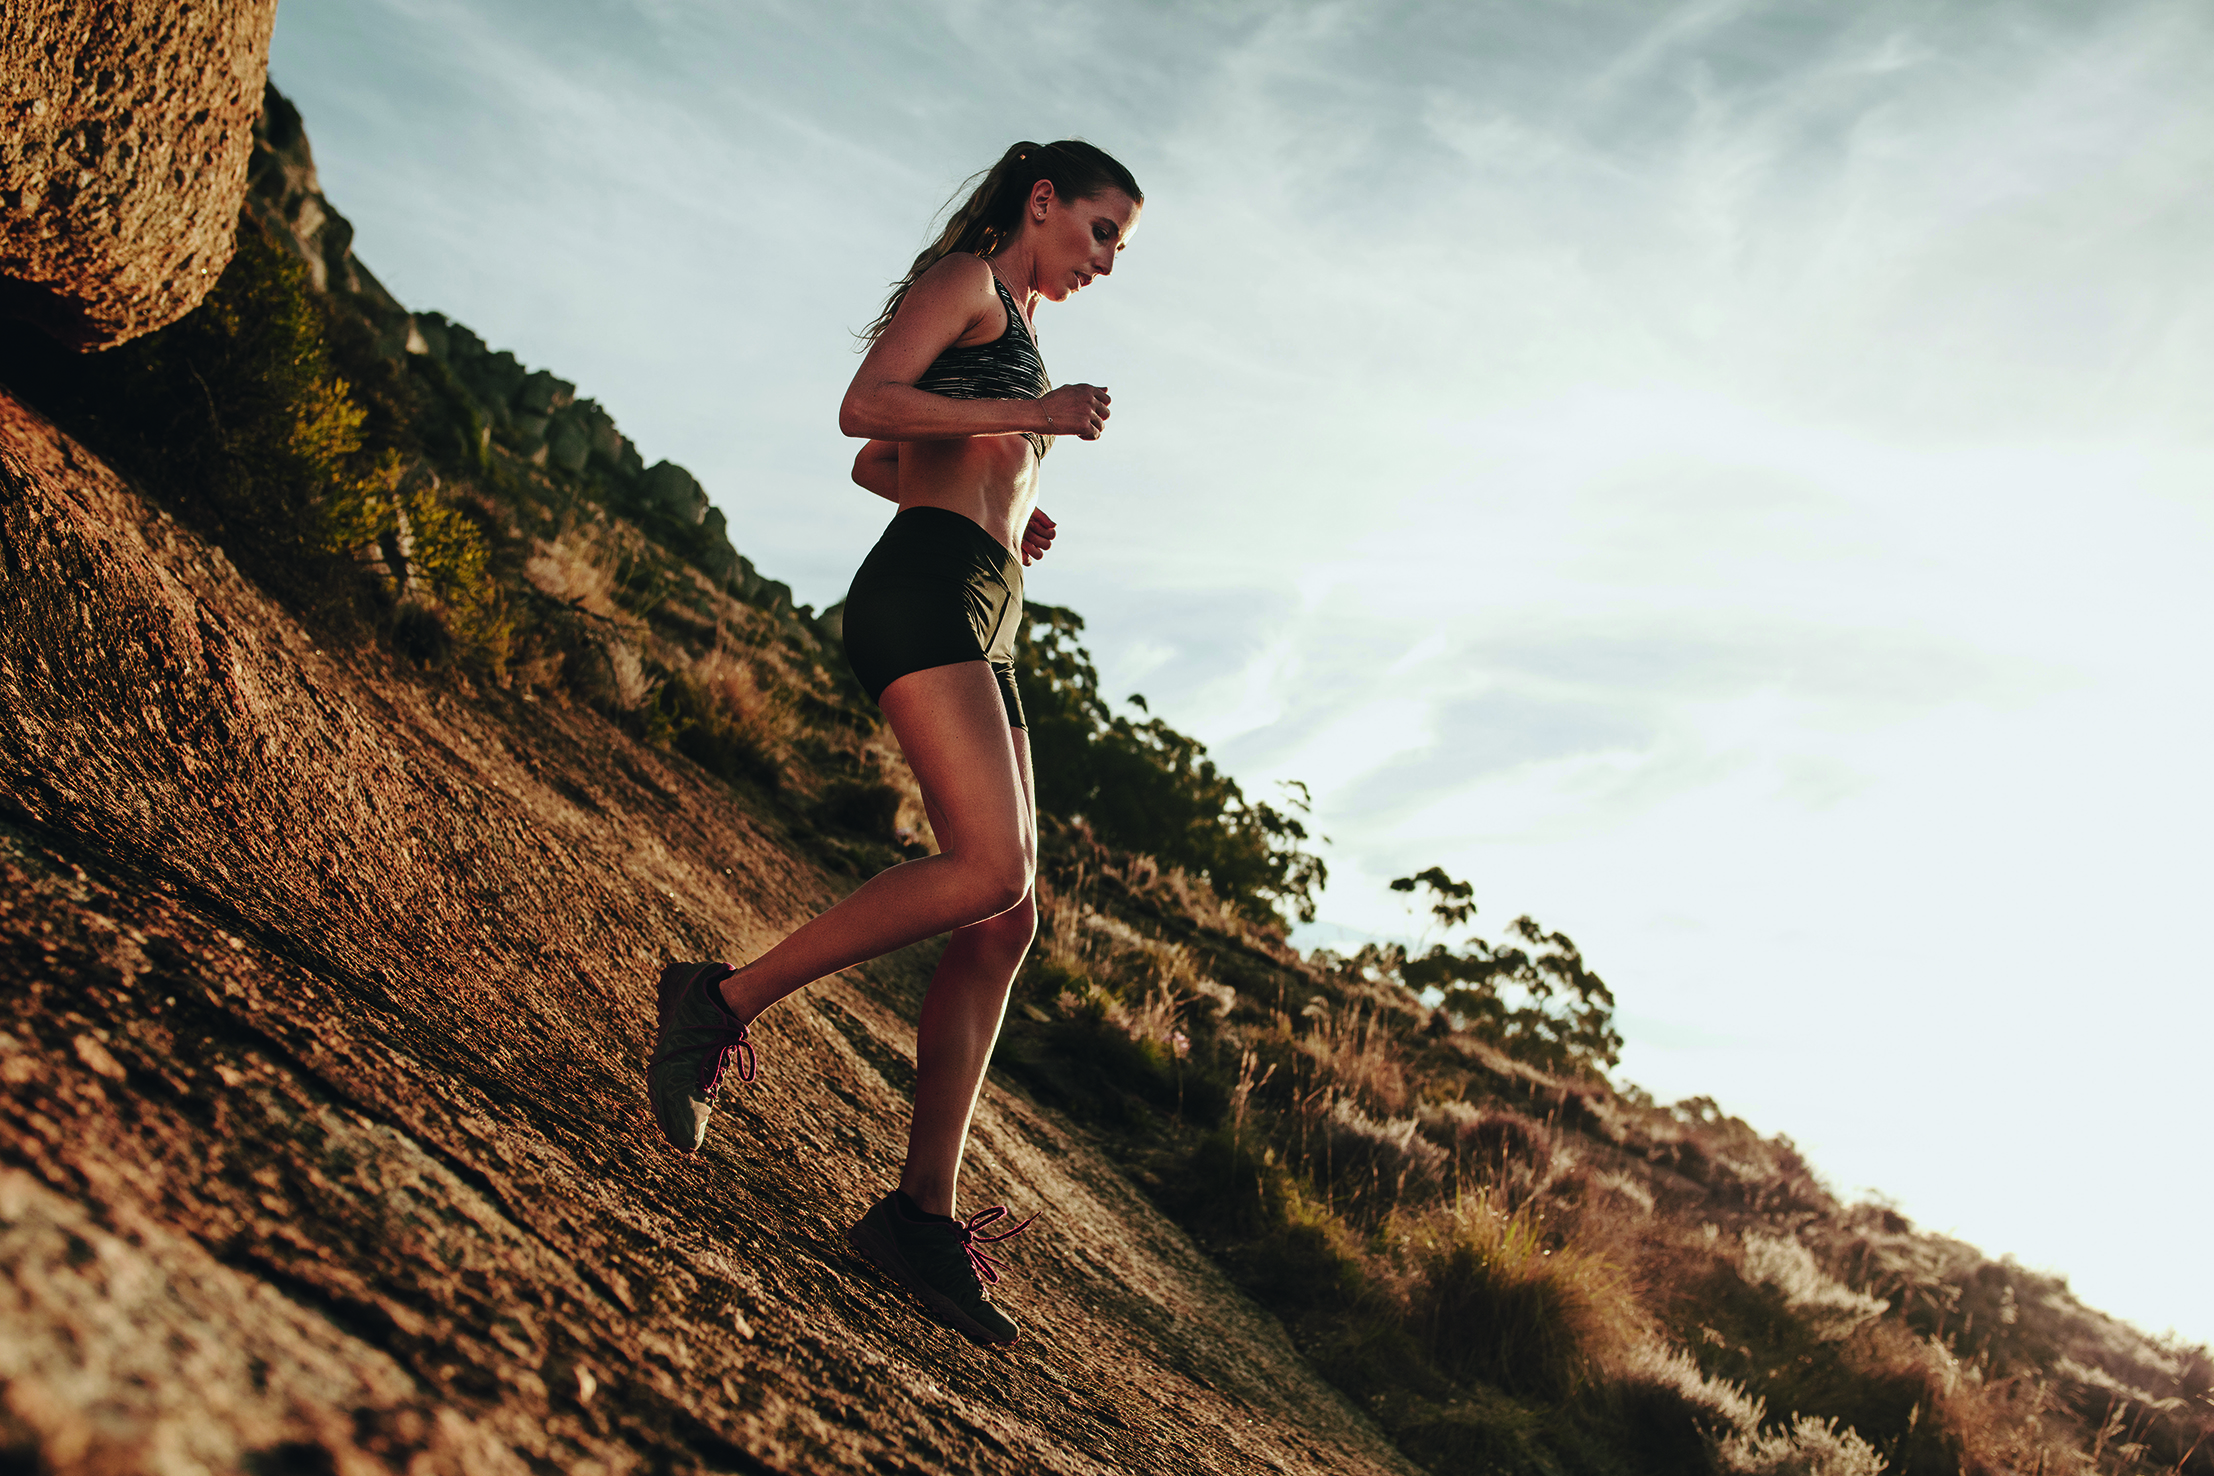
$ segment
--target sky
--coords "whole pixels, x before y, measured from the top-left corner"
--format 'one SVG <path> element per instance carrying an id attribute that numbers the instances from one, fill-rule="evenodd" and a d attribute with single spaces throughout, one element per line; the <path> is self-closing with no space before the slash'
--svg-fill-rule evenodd
<path id="1" fill-rule="evenodd" d="M 1619 997 L 1624 1079 L 1669 1100 L 1697 1095 L 1795 1142 L 1842 1195 L 1881 1194 L 1924 1226 L 2068 1276 L 2080 1296 L 2149 1330 L 2214 1340 L 2207 1055 L 2214 1019 L 2201 927 L 2214 874 L 2214 705 L 2206 646 L 2214 611 L 2214 11 L 2193 0 L 2027 3 L 1577 0 L 1470 3 L 731 3 L 715 0 L 283 0 L 270 69 L 304 114 L 327 194 L 356 225 L 356 252 L 408 306 L 444 311 L 603 402 L 644 452 L 698 473 L 745 554 L 816 607 L 836 602 L 889 510 L 852 484 L 834 417 L 865 325 L 957 186 L 1017 138 L 1088 137 L 1134 170 L 1148 205 L 1114 276 L 1038 317 L 1054 377 L 1108 386 L 1116 414 L 1101 442 L 1056 444 L 1040 499 L 1062 531 L 1029 596 L 1080 610 L 1104 682 L 1204 740 L 1253 795 L 1307 782 L 1332 873 L 1310 944 L 1418 932 L 1389 879 L 1436 863 L 1473 882 L 1486 937 L 1523 912 L 1570 934 Z"/>

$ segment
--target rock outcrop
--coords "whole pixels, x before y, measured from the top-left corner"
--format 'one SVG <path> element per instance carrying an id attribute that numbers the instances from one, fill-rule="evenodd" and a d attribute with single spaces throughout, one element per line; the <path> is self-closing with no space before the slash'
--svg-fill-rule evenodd
<path id="1" fill-rule="evenodd" d="M 101 349 L 163 326 L 196 307 L 229 260 L 263 88 L 276 0 L 9 0 L 0 26 L 0 313 L 30 321 L 74 348 Z"/>
<path id="2" fill-rule="evenodd" d="M 641 1101 L 654 972 L 664 959 L 747 954 L 827 899 L 834 887 L 777 816 L 581 707 L 457 695 L 371 648 L 324 650 L 210 546 L 157 511 L 36 413 L 0 395 L 0 1018 L 0 1448 L 28 1470 L 542 1471 L 1397 1472 L 1411 1469 L 1081 1134 L 1019 1095 L 989 1086 L 973 1142 L 968 1196 L 1047 1213 L 1014 1247 L 1023 1344 L 986 1353 L 931 1325 L 843 1247 L 841 1229 L 892 1176 L 901 1151 L 921 960 L 902 956 L 822 985 L 761 1022 L 762 1080 L 731 1093 L 701 1155 L 683 1160 L 662 1149 Z"/>
<path id="3" fill-rule="evenodd" d="M 353 225 L 334 208 L 323 193 L 304 124 L 296 108 L 274 86 L 265 84 L 260 114 L 254 125 L 246 204 L 307 263 L 312 283 L 318 291 L 337 290 L 363 295 L 388 311 L 401 311 L 399 304 L 352 254 Z"/>
<path id="4" fill-rule="evenodd" d="M 649 467 L 604 407 L 546 369 L 528 369 L 512 352 L 493 349 L 471 329 L 436 312 L 410 313 L 352 252 L 353 227 L 322 193 L 307 135 L 296 107 L 271 84 L 255 131 L 247 208 L 306 264 L 316 289 L 347 294 L 387 356 L 415 355 L 439 365 L 471 414 L 464 436 L 480 456 L 496 435 L 504 449 L 576 485 L 599 483 L 622 512 L 666 527 L 692 563 L 740 598 L 772 608 L 792 608 L 790 587 L 763 577 L 731 544 L 726 518 L 690 471 L 665 459 Z"/>

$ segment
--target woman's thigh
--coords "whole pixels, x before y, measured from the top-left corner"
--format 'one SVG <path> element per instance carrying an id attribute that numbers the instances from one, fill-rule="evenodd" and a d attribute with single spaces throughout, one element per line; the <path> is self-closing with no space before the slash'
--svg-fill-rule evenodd
<path id="1" fill-rule="evenodd" d="M 1004 704 L 988 663 L 981 660 L 919 670 L 900 677 L 884 689 L 879 703 L 919 784 L 940 852 L 1021 864 L 1026 876 L 1035 859 L 1035 803 L 1026 733 L 1008 726 Z"/>

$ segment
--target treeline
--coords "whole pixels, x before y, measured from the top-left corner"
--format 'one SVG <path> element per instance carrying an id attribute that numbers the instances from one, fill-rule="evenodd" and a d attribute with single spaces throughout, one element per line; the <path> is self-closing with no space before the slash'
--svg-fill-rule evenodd
<path id="1" fill-rule="evenodd" d="M 1286 785 L 1281 806 L 1248 798 L 1239 784 L 1208 757 L 1204 745 L 1149 713 L 1142 720 L 1114 711 L 1100 693 L 1097 671 L 1079 638 L 1085 626 L 1081 615 L 1062 607 L 1030 605 L 1017 651 L 1018 675 L 1026 709 L 1041 810 L 1067 821 L 1081 821 L 1112 848 L 1145 854 L 1209 884 L 1219 896 L 1256 922 L 1286 914 L 1310 922 L 1328 872 L 1307 827 L 1308 799 L 1304 785 Z M 1131 702 L 1145 711 L 1142 696 Z"/>

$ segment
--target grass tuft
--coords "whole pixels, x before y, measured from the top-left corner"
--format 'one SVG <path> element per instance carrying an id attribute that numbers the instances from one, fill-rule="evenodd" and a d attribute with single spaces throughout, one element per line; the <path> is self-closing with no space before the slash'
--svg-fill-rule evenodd
<path id="1" fill-rule="evenodd" d="M 1567 1400 L 1592 1389 L 1627 1362 L 1630 1353 L 1648 1338 L 1651 1325 L 1623 1268 L 1573 1243 L 1556 1243 L 1537 1215 L 1528 1209 L 1509 1213 L 1483 1194 L 1420 1215 L 1404 1231 L 1412 1283 L 1408 1290 L 1409 1309 L 1420 1337 L 1439 1366 L 1461 1381 L 1481 1381 L 1513 1393 L 1544 1399 Z"/>

